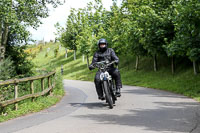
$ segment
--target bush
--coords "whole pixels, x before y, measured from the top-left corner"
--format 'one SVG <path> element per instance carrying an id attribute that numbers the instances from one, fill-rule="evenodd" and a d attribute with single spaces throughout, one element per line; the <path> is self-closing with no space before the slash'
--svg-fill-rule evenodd
<path id="1" fill-rule="evenodd" d="M 25 48 L 26 48 L 25 44 L 24 46 L 14 46 L 8 45 L 7 48 L 6 52 L 6 56 L 9 56 L 15 66 L 14 68 L 16 73 L 14 73 L 15 75 L 13 76 L 20 75 L 20 77 L 25 77 L 32 76 L 33 74 L 32 70 L 33 66 L 33 64 L 27 59 L 29 54 L 25 53 Z"/>
<path id="2" fill-rule="evenodd" d="M 0 80 L 6 80 L 12 78 L 16 73 L 15 72 L 15 68 L 13 64 L 13 60 L 12 62 L 10 57 L 9 57 L 4 60 L 0 62 Z"/>

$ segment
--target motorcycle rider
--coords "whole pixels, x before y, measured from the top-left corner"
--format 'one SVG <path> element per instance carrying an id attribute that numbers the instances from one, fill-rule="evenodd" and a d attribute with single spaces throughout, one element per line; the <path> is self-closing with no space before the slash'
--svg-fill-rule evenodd
<path id="1" fill-rule="evenodd" d="M 107 40 L 102 38 L 102 39 L 99 40 L 97 44 L 98 44 L 98 46 L 99 50 L 95 52 L 91 65 L 89 66 L 89 70 L 91 70 L 95 68 L 94 65 L 94 63 L 107 60 L 110 62 L 115 61 L 115 63 L 117 66 L 119 62 L 119 58 L 116 55 L 113 49 L 112 48 L 108 48 L 108 44 Z M 115 68 L 113 64 L 112 65 L 108 67 L 108 71 L 111 76 L 112 74 L 113 79 L 115 79 L 116 86 L 117 90 L 116 89 L 116 94 L 119 98 L 121 96 L 120 89 L 122 88 L 122 84 L 119 70 L 116 68 Z M 99 70 L 96 74 L 95 78 L 94 80 L 97 93 L 98 97 L 100 100 L 104 100 L 106 98 L 103 95 L 103 91 L 101 85 L 100 76 L 100 72 Z"/>

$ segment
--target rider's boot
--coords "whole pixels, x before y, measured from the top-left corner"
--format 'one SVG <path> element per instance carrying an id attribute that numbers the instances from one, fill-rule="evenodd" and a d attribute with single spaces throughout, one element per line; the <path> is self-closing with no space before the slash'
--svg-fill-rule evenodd
<path id="1" fill-rule="evenodd" d="M 103 96 L 98 96 L 98 99 L 103 100 L 105 100 L 105 97 Z"/>
<path id="2" fill-rule="evenodd" d="M 121 95 L 120 89 L 121 88 L 117 87 L 116 94 L 117 97 L 120 97 Z"/>
<path id="3" fill-rule="evenodd" d="M 102 91 L 101 85 L 97 84 L 94 85 L 96 85 L 96 89 L 98 97 L 98 99 L 103 100 L 105 100 L 105 98 L 103 94 L 103 89 Z"/>

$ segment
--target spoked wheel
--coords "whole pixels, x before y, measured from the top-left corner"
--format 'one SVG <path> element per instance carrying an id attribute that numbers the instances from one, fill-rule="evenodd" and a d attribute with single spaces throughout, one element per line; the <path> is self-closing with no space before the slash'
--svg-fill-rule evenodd
<path id="1" fill-rule="evenodd" d="M 113 103 L 114 105 L 116 100 L 117 102 L 117 98 L 115 92 L 116 94 L 116 88 L 114 83 L 113 80 L 110 84 L 112 85 L 110 87 L 112 88 L 110 88 L 112 92 L 111 92 Z"/>
<path id="2" fill-rule="evenodd" d="M 113 101 L 111 93 L 109 89 L 109 86 L 107 81 L 103 81 L 103 85 L 105 94 L 106 100 L 108 103 L 110 108 L 112 109 L 113 107 Z"/>

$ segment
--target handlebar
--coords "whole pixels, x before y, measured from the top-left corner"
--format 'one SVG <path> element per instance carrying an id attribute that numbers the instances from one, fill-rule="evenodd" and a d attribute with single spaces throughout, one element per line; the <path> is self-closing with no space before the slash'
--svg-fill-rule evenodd
<path id="1" fill-rule="evenodd" d="M 93 66 L 100 69 L 104 69 L 113 64 L 117 62 L 115 61 L 113 61 L 109 63 L 108 61 L 100 61 L 102 62 L 97 62 L 93 64 Z"/>

